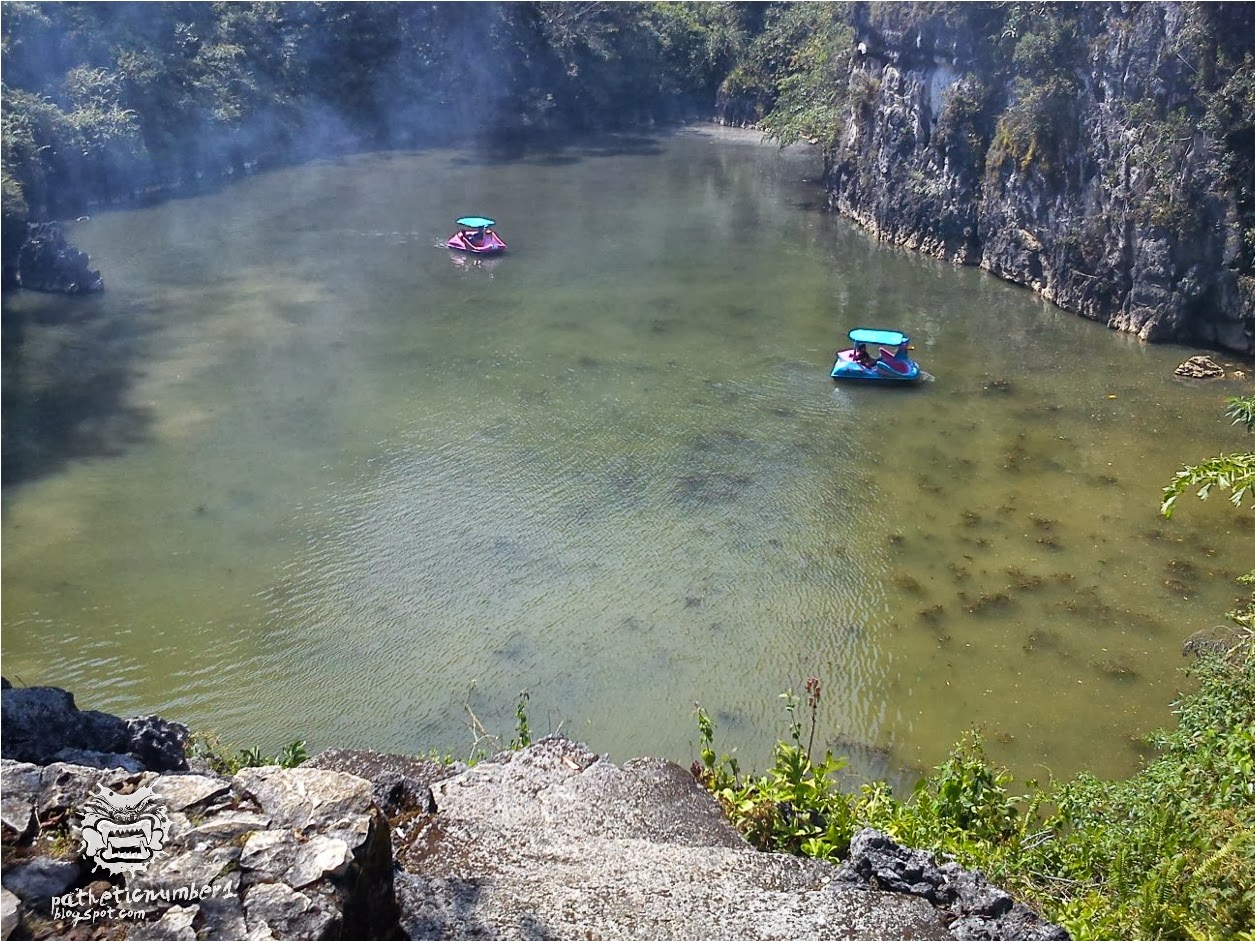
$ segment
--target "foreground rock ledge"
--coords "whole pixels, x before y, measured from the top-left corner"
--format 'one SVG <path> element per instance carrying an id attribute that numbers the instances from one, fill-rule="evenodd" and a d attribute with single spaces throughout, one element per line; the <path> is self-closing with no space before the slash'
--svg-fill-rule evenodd
<path id="1" fill-rule="evenodd" d="M 94 768 L 58 762 L 43 766 L 6 759 L 0 764 L 3 792 L 5 938 L 194 939 L 201 937 L 245 939 L 399 938 L 387 820 L 374 802 L 370 783 L 348 774 L 315 769 L 250 768 L 230 778 L 207 774 L 163 774 Z M 169 821 L 162 851 L 139 872 L 111 877 L 80 855 L 76 813 L 90 793 L 101 785 L 121 793 L 149 787 L 161 800 Z M 97 901 L 120 889 L 127 890 L 126 915 L 105 914 L 114 903 Z M 170 895 L 191 886 L 201 891 L 195 899 Z M 80 901 L 67 907 L 53 902 L 76 893 Z"/>
<path id="2" fill-rule="evenodd" d="M 851 860 L 841 866 L 753 850 L 731 826 L 712 797 L 682 767 L 658 759 L 638 759 L 617 767 L 576 742 L 552 737 L 468 768 L 370 752 L 326 751 L 298 769 L 245 769 L 231 779 L 203 772 L 167 774 L 3 761 L 5 938 L 242 939 L 627 939 L 849 939 L 853 941 L 1013 941 L 1067 941 L 1067 933 L 1042 921 L 977 875 L 904 848 L 872 830 L 858 835 Z M 50 897 L 90 885 L 108 888 L 66 841 L 75 808 L 100 781 L 112 787 L 149 786 L 165 800 L 172 824 L 165 852 L 126 886 L 157 888 L 192 882 L 228 888 L 222 896 L 187 905 L 156 901 L 142 923 L 73 926 L 50 921 Z M 49 856 L 50 834 L 60 828 L 60 858 Z"/>

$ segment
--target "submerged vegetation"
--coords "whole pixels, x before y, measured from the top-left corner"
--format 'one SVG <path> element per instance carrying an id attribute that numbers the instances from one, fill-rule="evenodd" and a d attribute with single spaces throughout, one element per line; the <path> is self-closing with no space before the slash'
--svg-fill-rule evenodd
<path id="1" fill-rule="evenodd" d="M 773 765 L 761 774 L 743 773 L 734 757 L 716 750 L 713 721 L 703 707 L 696 710 L 701 749 L 691 772 L 721 803 L 737 828 L 758 848 L 838 861 L 847 853 L 854 834 L 865 826 L 882 830 L 904 844 L 948 854 L 968 868 L 977 869 L 1083 941 L 1114 939 L 1255 941 L 1255 573 L 1239 578 L 1250 593 L 1227 617 L 1233 629 L 1185 646 L 1199 657 L 1190 672 L 1196 688 L 1176 702 L 1177 728 L 1151 734 L 1152 759 L 1128 780 L 1105 781 L 1085 772 L 1067 781 L 1027 781 L 1018 789 L 1010 773 L 987 760 L 979 731 L 970 731 L 945 761 L 902 798 L 884 781 L 869 782 L 854 791 L 841 787 L 845 761 L 828 751 L 818 760 L 812 751 L 820 699 L 820 681 L 812 677 L 806 683 L 809 732 L 804 746 L 796 696 L 784 695 L 790 735 L 776 744 Z M 1184 469 L 1166 489 L 1161 515 L 1171 517 L 1178 495 L 1196 487 L 1203 498 L 1213 486 L 1233 491 L 1231 499 L 1242 513 L 1253 489 L 1249 469 L 1255 455 L 1237 453 Z M 1255 433 L 1255 397 L 1229 399 L 1227 415 Z"/>

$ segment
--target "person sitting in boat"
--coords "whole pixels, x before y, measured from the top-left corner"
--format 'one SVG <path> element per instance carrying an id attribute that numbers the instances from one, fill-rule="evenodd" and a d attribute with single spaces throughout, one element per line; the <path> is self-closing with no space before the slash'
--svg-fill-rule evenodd
<path id="1" fill-rule="evenodd" d="M 853 360 L 859 365 L 865 368 L 872 368 L 873 361 L 864 343 L 856 343 L 853 356 Z"/>

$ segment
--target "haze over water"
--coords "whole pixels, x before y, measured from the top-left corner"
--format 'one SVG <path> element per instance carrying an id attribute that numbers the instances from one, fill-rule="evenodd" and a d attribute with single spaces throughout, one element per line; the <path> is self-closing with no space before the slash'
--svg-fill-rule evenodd
<path id="1" fill-rule="evenodd" d="M 465 149 L 371 154 L 262 174 L 216 192 L 137 211 L 101 213 L 68 232 L 105 275 L 107 293 L 84 299 L 15 294 L 5 310 L 30 317 L 19 347 L 7 337 L 3 543 L 3 671 L 14 683 L 66 686 L 84 708 L 165 715 L 271 753 L 287 742 L 467 756 L 476 720 L 508 742 L 523 689 L 534 735 L 559 730 L 620 761 L 650 753 L 688 763 L 696 754 L 695 700 L 716 716 L 718 745 L 760 768 L 788 722 L 779 695 L 816 674 L 824 684 L 818 738 L 871 774 L 935 765 L 972 725 L 1018 776 L 1133 771 L 1145 733 L 1171 723 L 1186 636 L 1222 621 L 1251 562 L 1253 527 L 1223 500 L 1185 499 L 1171 523 L 1157 517 L 1161 488 L 1181 465 L 1247 444 L 1222 414 L 1234 384 L 1187 384 L 1171 372 L 1193 350 L 1147 345 L 1079 319 L 983 274 L 878 247 L 855 228 L 818 211 L 818 156 L 803 147 L 782 152 L 751 133 L 696 129 L 499 158 Z M 855 325 L 906 329 L 933 381 L 911 389 L 834 386 L 828 375 L 834 351 Z M 479 265 L 442 247 L 456 216 L 493 215 L 510 253 Z"/>

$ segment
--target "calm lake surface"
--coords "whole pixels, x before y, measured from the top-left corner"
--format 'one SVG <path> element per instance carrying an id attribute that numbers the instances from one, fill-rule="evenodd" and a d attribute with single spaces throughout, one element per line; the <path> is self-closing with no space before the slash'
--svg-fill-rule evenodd
<path id="1" fill-rule="evenodd" d="M 763 145 L 755 133 L 694 129 L 501 158 L 456 149 L 357 156 L 254 176 L 213 194 L 82 220 L 67 233 L 105 274 L 107 293 L 82 300 L 21 293 L 7 299 L 2 670 L 14 683 L 66 686 L 84 708 L 165 715 L 271 753 L 288 742 L 467 756 L 479 724 L 508 743 L 522 690 L 534 735 L 560 730 L 619 761 L 648 753 L 688 763 L 696 754 L 695 701 L 716 717 L 718 745 L 760 768 L 788 722 L 780 694 L 818 675 L 824 686 L 817 736 L 869 774 L 934 765 L 971 726 L 1018 776 L 1128 773 L 1139 764 L 1141 735 L 1172 722 L 1170 702 L 1184 686 L 1182 640 L 1223 620 L 1252 561 L 1253 528 L 1220 498 L 1184 501 L 1171 523 L 1157 516 L 1162 487 L 1181 465 L 1247 444 L 1223 415 L 1224 399 L 1243 388 L 1176 380 L 1171 371 L 1191 350 L 1143 344 L 1072 316 L 989 276 L 878 247 L 856 228 L 818 211 L 817 154 Z M 909 389 L 834 386 L 827 372 L 850 327 L 904 328 L 934 381 Z M 511 252 L 479 266 L 441 247 L 457 215 L 493 214 Z"/>

